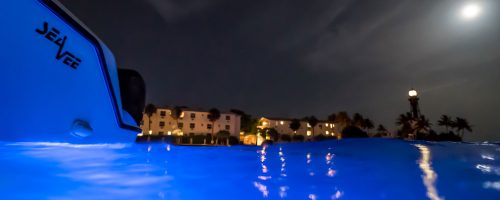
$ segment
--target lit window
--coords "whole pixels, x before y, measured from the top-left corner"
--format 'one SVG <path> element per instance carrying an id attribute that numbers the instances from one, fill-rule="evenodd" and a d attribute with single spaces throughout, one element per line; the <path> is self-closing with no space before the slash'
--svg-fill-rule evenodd
<path id="1" fill-rule="evenodd" d="M 267 125 L 267 122 L 263 121 L 265 122 L 262 122 L 262 125 L 265 126 Z"/>
<path id="2" fill-rule="evenodd" d="M 326 125 L 324 126 L 329 127 L 329 124 L 327 123 L 324 124 Z"/>
<path id="3" fill-rule="evenodd" d="M 170 131 L 168 131 L 167 134 L 170 135 L 173 133 Z"/>
<path id="4" fill-rule="evenodd" d="M 311 127 L 312 126 L 308 123 L 307 122 L 307 127 Z"/>
<path id="5" fill-rule="evenodd" d="M 326 131 L 326 135 L 329 135 L 329 131 Z"/>
<path id="6" fill-rule="evenodd" d="M 280 121 L 280 124 L 283 125 L 284 123 L 284 121 Z"/>
<path id="7" fill-rule="evenodd" d="M 181 112 L 180 118 L 184 118 L 184 112 Z"/>
<path id="8" fill-rule="evenodd" d="M 307 132 L 307 136 L 311 136 L 312 132 L 308 130 Z"/>

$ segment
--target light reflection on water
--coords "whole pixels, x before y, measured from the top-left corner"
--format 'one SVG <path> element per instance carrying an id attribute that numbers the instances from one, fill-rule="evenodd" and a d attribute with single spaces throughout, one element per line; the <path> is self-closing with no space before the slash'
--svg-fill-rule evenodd
<path id="1" fill-rule="evenodd" d="M 422 178 L 427 191 L 427 195 L 429 199 L 436 200 L 440 200 L 442 199 L 439 195 L 435 185 L 435 183 L 437 179 L 437 175 L 433 169 L 431 165 L 431 152 L 427 146 L 419 144 L 414 145 L 419 149 L 421 154 L 421 158 L 419 161 L 419 166 L 423 173 L 423 174 Z"/>
<path id="2" fill-rule="evenodd" d="M 414 144 L 409 142 L 388 140 L 344 140 L 328 142 L 285 144 L 257 147 L 234 146 L 230 147 L 184 147 L 165 144 L 92 144 L 88 145 L 61 143 L 0 143 L 0 185 L 4 199 L 208 199 L 474 199 L 496 199 L 500 193 L 500 175 L 495 171 L 499 166 L 497 146 L 493 145 L 431 144 Z M 25 187 L 28 185 L 35 185 L 38 187 Z"/>

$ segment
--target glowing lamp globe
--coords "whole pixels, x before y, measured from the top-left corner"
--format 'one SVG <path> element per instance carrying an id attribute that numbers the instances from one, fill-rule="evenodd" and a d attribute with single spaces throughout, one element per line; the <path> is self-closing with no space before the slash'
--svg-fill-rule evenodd
<path id="1" fill-rule="evenodd" d="M 417 91 L 413 89 L 412 88 L 409 92 L 409 96 L 412 97 L 418 96 L 417 95 Z"/>
<path id="2" fill-rule="evenodd" d="M 477 4 L 473 3 L 469 3 L 462 8 L 461 13 L 462 17 L 465 19 L 471 19 L 475 18 L 479 15 L 481 11 L 481 7 Z"/>

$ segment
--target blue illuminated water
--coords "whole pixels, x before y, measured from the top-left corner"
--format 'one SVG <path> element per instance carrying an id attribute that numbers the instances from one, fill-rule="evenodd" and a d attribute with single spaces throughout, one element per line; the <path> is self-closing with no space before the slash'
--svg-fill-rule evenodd
<path id="1" fill-rule="evenodd" d="M 60 143 L 12 143 L 0 142 L 0 181 L 1 199 L 500 199 L 500 145 L 494 144 L 432 143 L 377 139 L 360 139 L 309 143 L 297 143 L 277 145 L 266 147 L 235 146 L 231 147 L 192 147 L 163 144 L 105 144 L 79 145 Z"/>

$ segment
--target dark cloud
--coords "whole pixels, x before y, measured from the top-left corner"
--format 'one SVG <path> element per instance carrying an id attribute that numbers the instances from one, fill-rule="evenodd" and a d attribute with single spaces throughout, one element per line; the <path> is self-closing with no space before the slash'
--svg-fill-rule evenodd
<path id="1" fill-rule="evenodd" d="M 343 110 L 362 113 L 376 121 L 391 127 L 397 115 L 410 109 L 406 97 L 408 88 L 415 87 L 420 91 L 422 111 L 435 122 L 444 113 L 469 119 L 474 126 L 474 134 L 466 137 L 471 140 L 488 139 L 498 139 L 500 100 L 497 87 L 500 83 L 500 44 L 499 3 L 495 1 L 483 1 L 483 12 L 480 18 L 468 22 L 458 17 L 459 9 L 465 1 L 406 1 L 396 0 L 374 1 L 242 1 L 220 0 L 214 1 L 192 0 L 188 1 L 168 0 L 127 1 L 101 0 L 65 0 L 62 2 L 103 39 L 114 52 L 120 67 L 136 69 L 142 73 L 148 85 L 148 100 L 157 104 L 183 105 L 204 107 L 239 108 L 254 114 L 289 117 L 298 117 L 312 114 L 323 117 L 332 112 Z"/>

